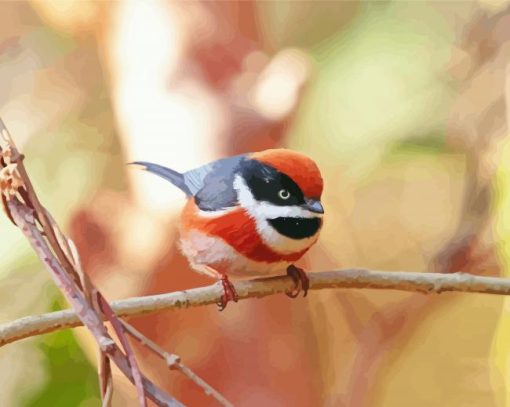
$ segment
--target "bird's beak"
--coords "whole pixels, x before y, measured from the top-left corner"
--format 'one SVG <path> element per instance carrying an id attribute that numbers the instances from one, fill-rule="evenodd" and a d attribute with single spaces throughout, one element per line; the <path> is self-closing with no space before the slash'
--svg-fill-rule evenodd
<path id="1" fill-rule="evenodd" d="M 320 201 L 319 200 L 309 199 L 305 199 L 305 201 L 304 208 L 308 209 L 310 211 L 315 213 L 322 214 L 324 213 L 324 209 Z"/>

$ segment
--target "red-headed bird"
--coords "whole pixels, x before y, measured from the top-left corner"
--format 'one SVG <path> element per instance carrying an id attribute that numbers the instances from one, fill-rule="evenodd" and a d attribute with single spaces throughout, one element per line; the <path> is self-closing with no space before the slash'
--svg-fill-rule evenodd
<path id="1" fill-rule="evenodd" d="M 273 149 L 221 159 L 183 173 L 153 163 L 137 161 L 133 163 L 169 181 L 184 192 L 189 199 L 181 214 L 180 235 L 181 250 L 195 270 L 221 280 L 224 291 L 219 307 L 224 309 L 229 300 L 237 301 L 237 294 L 228 277 L 242 277 L 274 275 L 286 269 L 296 283 L 297 289 L 287 295 L 294 297 L 298 295 L 301 286 L 306 294 L 309 286 L 308 279 L 303 270 L 295 267 L 293 263 L 300 259 L 317 240 L 322 225 L 323 207 L 320 200 L 323 188 L 323 182 L 320 171 L 315 162 L 304 154 L 285 149 Z"/>

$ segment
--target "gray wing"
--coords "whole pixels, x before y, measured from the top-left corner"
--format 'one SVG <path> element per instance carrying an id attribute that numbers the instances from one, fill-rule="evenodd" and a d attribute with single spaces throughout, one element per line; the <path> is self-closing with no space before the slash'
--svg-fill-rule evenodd
<path id="1" fill-rule="evenodd" d="M 226 208 L 236 205 L 237 201 L 237 194 L 233 187 L 233 184 L 236 171 L 241 161 L 245 160 L 245 154 L 237 156 L 221 159 L 214 162 L 189 171 L 183 174 L 184 178 L 184 183 L 194 197 L 197 205 L 201 210 L 210 211 Z"/>

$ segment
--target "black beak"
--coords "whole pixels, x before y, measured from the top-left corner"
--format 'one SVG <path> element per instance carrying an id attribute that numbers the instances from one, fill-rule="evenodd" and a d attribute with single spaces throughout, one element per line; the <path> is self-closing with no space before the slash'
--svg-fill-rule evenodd
<path id="1" fill-rule="evenodd" d="M 305 199 L 305 201 L 304 208 L 308 209 L 310 211 L 315 213 L 322 214 L 324 213 L 324 209 L 320 201 L 319 200 L 309 199 Z"/>

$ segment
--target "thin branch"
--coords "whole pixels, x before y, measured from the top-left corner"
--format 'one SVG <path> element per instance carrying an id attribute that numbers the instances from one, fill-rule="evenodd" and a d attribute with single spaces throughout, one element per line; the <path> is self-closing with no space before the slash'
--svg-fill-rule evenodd
<path id="1" fill-rule="evenodd" d="M 100 385 L 102 401 L 102 407 L 111 407 L 111 402 L 113 394 L 113 379 L 111 369 L 110 360 L 105 353 L 99 351 L 98 373 L 100 380 Z"/>
<path id="2" fill-rule="evenodd" d="M 160 358 L 165 361 L 166 365 L 170 369 L 176 370 L 185 375 L 190 380 L 203 390 L 205 394 L 212 397 L 223 407 L 233 407 L 233 404 L 231 403 L 220 393 L 196 374 L 182 362 L 180 357 L 178 355 L 167 352 L 162 348 L 131 325 L 121 320 L 123 326 L 127 333 L 136 338 L 139 342 L 150 350 Z"/>
<path id="3" fill-rule="evenodd" d="M 40 203 L 23 164 L 23 155 L 19 153 L 9 133 L 0 118 L 0 193 L 2 197 L 2 205 L 9 218 L 23 233 L 82 322 L 89 330 L 97 342 L 102 360 L 100 369 L 101 393 L 105 407 L 110 403 L 112 389 L 111 369 L 104 363 L 107 357 L 113 361 L 123 373 L 136 386 L 140 407 L 146 407 L 146 395 L 159 406 L 182 406 L 179 402 L 159 389 L 141 373 L 120 321 L 108 303 L 83 272 L 74 243 L 64 235 L 50 214 Z M 122 351 L 109 335 L 103 323 L 105 317 L 111 322 L 126 353 Z"/>
<path id="4" fill-rule="evenodd" d="M 128 341 L 119 318 L 117 317 L 109 304 L 99 291 L 95 291 L 99 305 L 105 316 L 112 325 L 126 353 L 131 370 L 133 379 L 139 398 L 139 405 L 142 407 L 146 407 L 145 390 L 144 390 L 142 374 L 140 370 L 133 351 Z"/>
<path id="5" fill-rule="evenodd" d="M 57 285 L 75 309 L 79 310 L 79 317 L 85 324 L 96 340 L 102 352 L 109 356 L 129 380 L 136 385 L 136 381 L 140 381 L 140 385 L 143 389 L 142 394 L 143 399 L 146 390 L 148 396 L 159 406 L 183 406 L 177 400 L 161 391 L 151 382 L 139 373 L 139 377 L 135 376 L 139 370 L 133 368 L 130 358 L 129 362 L 118 346 L 109 336 L 100 317 L 86 300 L 83 294 L 73 289 L 74 285 L 71 277 L 52 254 L 41 233 L 34 224 L 34 217 L 25 206 L 14 199 L 8 202 L 8 208 L 13 218 L 49 271 Z M 109 320 L 114 320 L 107 315 Z"/>
<path id="6" fill-rule="evenodd" d="M 510 295 L 510 279 L 472 275 L 463 273 L 450 274 L 397 271 L 373 271 L 362 269 L 346 269 L 342 270 L 309 273 L 310 289 L 315 290 L 331 288 L 353 288 L 390 289 L 426 293 L 439 293 L 449 291 L 506 295 Z M 123 317 L 151 313 L 163 310 L 184 308 L 214 304 L 218 302 L 222 294 L 222 289 L 217 283 L 209 286 L 170 293 L 111 301 L 112 308 L 117 315 Z M 72 310 L 65 310 L 34 316 L 30 316 L 0 325 L 0 346 L 25 338 L 81 325 L 80 320 Z M 240 299 L 259 298 L 279 293 L 290 292 L 294 287 L 294 281 L 287 275 L 269 278 L 235 282 L 235 287 Z"/>

